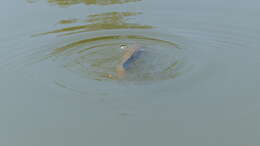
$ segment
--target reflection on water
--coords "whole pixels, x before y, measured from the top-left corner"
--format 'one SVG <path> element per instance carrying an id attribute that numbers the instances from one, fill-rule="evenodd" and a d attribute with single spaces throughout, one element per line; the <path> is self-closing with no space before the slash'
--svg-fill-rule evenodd
<path id="1" fill-rule="evenodd" d="M 48 0 L 49 3 L 54 4 L 61 6 L 68 6 L 77 4 L 81 4 L 82 2 L 82 4 L 91 5 L 106 5 L 121 4 L 133 2 L 137 2 L 142 0 Z M 27 2 L 32 3 L 39 1 L 40 0 L 27 0 Z"/>
<path id="2" fill-rule="evenodd" d="M 78 22 L 85 23 L 89 23 L 85 25 L 78 25 L 55 30 L 49 32 L 41 33 L 43 35 L 55 33 L 63 33 L 63 35 L 68 35 L 85 32 L 96 31 L 104 30 L 121 29 L 149 29 L 153 28 L 153 26 L 147 25 L 143 25 L 132 23 L 127 22 L 127 17 L 139 15 L 142 13 L 132 12 L 110 12 L 106 13 L 103 13 L 99 14 L 89 15 L 87 19 L 85 20 L 72 19 L 59 21 L 59 24 L 70 24 Z"/>
<path id="3" fill-rule="evenodd" d="M 140 0 L 48 0 L 49 4 L 50 3 L 56 4 L 62 6 L 66 6 L 78 4 L 83 3 L 87 5 L 106 5 L 121 4 L 132 2 L 142 1 Z"/>
<path id="4" fill-rule="evenodd" d="M 88 76 L 89 78 L 100 80 L 107 79 L 107 74 L 115 75 L 116 73 L 115 68 L 120 61 L 123 54 L 123 52 L 120 48 L 121 45 L 139 44 L 145 52 L 143 56 L 135 62 L 132 68 L 127 71 L 128 73 L 125 80 L 132 81 L 157 80 L 164 80 L 174 78 L 179 72 L 179 68 L 183 60 L 178 57 L 181 53 L 181 50 L 178 43 L 174 43 L 174 39 L 160 36 L 145 32 L 141 32 L 137 30 L 148 30 L 154 28 L 154 26 L 148 25 L 143 25 L 129 21 L 129 18 L 143 14 L 140 12 L 123 12 L 114 11 L 110 12 L 87 15 L 89 16 L 85 19 L 66 19 L 58 21 L 58 24 L 63 27 L 61 28 L 47 32 L 40 33 L 34 36 L 55 34 L 59 37 L 65 37 L 69 36 L 71 38 L 79 34 L 87 35 L 87 37 L 74 40 L 74 41 L 54 47 L 52 52 L 46 58 L 54 57 L 57 58 L 66 56 L 66 60 L 64 64 L 66 68 Z M 62 6 L 66 6 L 80 3 L 101 5 L 120 4 L 138 1 L 136 0 L 71 0 L 67 1 L 63 0 L 50 0 L 47 2 L 57 4 Z"/>

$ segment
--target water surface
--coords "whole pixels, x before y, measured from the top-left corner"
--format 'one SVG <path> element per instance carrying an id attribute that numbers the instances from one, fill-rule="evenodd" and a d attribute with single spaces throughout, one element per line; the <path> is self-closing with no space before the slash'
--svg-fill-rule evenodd
<path id="1" fill-rule="evenodd" d="M 0 6 L 0 43 L 0 96 L 0 145 L 15 146 L 53 145 L 58 146 L 83 145 L 98 146 L 106 145 L 111 146 L 153 146 L 164 145 L 193 146 L 258 146 L 260 133 L 259 119 L 260 55 L 259 43 L 260 37 L 259 2 L 255 0 L 244 1 L 240 0 L 200 0 L 196 1 L 188 0 L 179 1 L 171 0 L 72 0 L 15 0 L 11 1 L 3 0 Z M 103 73 L 114 73 L 114 68 L 122 51 L 119 46 L 128 44 L 139 43 L 147 53 L 145 57 L 141 58 L 134 69 L 129 70 L 129 76 L 124 80 L 116 81 L 103 78 Z"/>

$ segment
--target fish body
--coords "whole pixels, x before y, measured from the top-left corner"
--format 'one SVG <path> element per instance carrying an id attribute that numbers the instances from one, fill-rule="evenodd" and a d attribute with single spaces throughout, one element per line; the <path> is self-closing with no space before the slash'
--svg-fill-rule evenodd
<path id="1" fill-rule="evenodd" d="M 123 68 L 127 70 L 128 69 L 129 69 L 134 62 L 139 58 L 140 58 L 141 54 L 142 56 L 143 51 L 142 50 L 138 50 L 134 52 L 131 56 L 131 57 L 126 60 L 123 64 Z"/>

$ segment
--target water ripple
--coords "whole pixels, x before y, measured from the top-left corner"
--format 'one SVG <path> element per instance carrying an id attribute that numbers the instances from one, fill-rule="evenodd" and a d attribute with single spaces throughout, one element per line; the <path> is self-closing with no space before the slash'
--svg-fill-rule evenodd
<path id="1" fill-rule="evenodd" d="M 139 44 L 144 52 L 145 52 L 142 58 L 138 59 L 135 63 L 135 67 L 129 70 L 127 76 L 125 80 L 131 81 L 158 80 L 163 80 L 173 78 L 180 74 L 180 66 L 184 64 L 183 55 L 183 50 L 185 50 L 181 43 L 182 42 L 174 42 L 176 36 L 169 38 L 169 35 L 165 36 L 162 34 L 153 33 L 149 32 L 140 32 L 131 30 L 133 31 L 130 33 L 126 31 L 116 31 L 110 32 L 106 34 L 105 32 L 100 32 L 102 35 L 89 38 L 69 43 L 61 47 L 55 48 L 48 56 L 48 58 L 53 57 L 57 59 L 61 57 L 66 57 L 66 63 L 64 63 L 64 66 L 69 69 L 80 73 L 97 80 L 107 80 L 105 74 L 115 74 L 115 68 L 121 58 L 123 52 L 120 48 L 121 45 Z M 163 37 L 167 37 L 167 39 L 159 39 Z"/>

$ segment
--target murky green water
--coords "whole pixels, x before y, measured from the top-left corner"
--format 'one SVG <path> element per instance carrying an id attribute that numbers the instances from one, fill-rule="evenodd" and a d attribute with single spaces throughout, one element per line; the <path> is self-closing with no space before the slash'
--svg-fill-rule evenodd
<path id="1" fill-rule="evenodd" d="M 260 38 L 259 2 L 255 0 L 244 1 L 240 0 L 200 0 L 196 1 L 188 0 L 179 1 L 173 0 L 36 0 L 3 0 L 0 6 L 0 80 L 0 130 L 0 145 L 7 146 L 67 146 L 76 145 L 99 146 L 156 146 L 160 145 L 197 146 L 258 146 L 260 134 L 260 106 L 259 93 L 260 81 L 260 46 L 259 42 Z M 120 80 L 113 80 L 106 78 L 105 74 L 115 74 L 115 68 L 123 52 L 120 45 L 140 44 L 144 52 L 143 56 L 135 62 L 134 67 L 128 70 L 126 78 Z"/>

